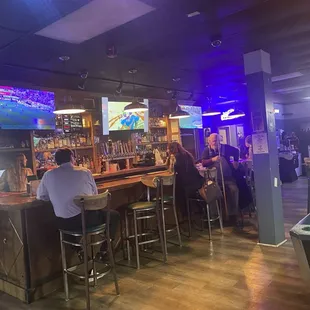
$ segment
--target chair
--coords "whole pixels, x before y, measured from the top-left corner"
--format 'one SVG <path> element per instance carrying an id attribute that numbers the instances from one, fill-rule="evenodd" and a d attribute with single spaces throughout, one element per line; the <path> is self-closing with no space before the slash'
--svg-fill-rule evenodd
<path id="1" fill-rule="evenodd" d="M 202 212 L 203 210 L 203 215 L 201 218 L 201 230 L 204 230 L 204 223 L 207 222 L 208 224 L 209 239 L 212 240 L 212 232 L 211 223 L 215 221 L 219 221 L 220 229 L 221 229 L 221 233 L 223 233 L 223 227 L 222 214 L 221 209 L 219 203 L 219 198 L 214 201 L 216 208 L 216 213 L 217 213 L 215 217 L 212 217 L 210 211 L 210 204 L 205 201 L 200 195 L 195 196 L 197 197 L 188 197 L 187 199 L 187 203 L 189 227 L 189 237 L 191 237 L 191 230 L 192 232 L 191 223 L 191 216 L 190 203 L 194 201 L 199 203 L 203 205 Z M 204 172 L 204 176 L 206 183 L 210 181 L 217 183 L 217 170 L 214 166 L 214 168 L 208 169 Z"/>
<path id="2" fill-rule="evenodd" d="M 133 238 L 136 254 L 136 268 L 140 270 L 140 246 L 144 246 L 148 244 L 154 243 L 159 241 L 161 245 L 163 254 L 163 258 L 164 264 L 166 261 L 166 248 L 164 244 L 162 225 L 160 218 L 160 209 L 159 205 L 161 200 L 161 179 L 157 178 L 151 178 L 142 178 L 141 182 L 148 187 L 156 188 L 156 201 L 145 201 L 133 203 L 129 205 L 125 212 L 125 228 L 126 236 L 125 236 L 127 252 L 127 258 L 129 262 L 131 260 L 130 247 L 130 242 Z M 147 230 L 145 229 L 145 225 L 141 225 L 143 230 L 140 234 L 138 231 L 138 222 L 143 224 L 152 219 L 156 219 L 157 227 L 157 236 L 149 238 L 154 235 L 153 229 Z M 129 216 L 133 217 L 134 230 L 133 235 L 130 235 L 129 228 Z M 144 239 L 148 238 L 148 240 L 141 240 L 142 238 Z"/>
<path id="3" fill-rule="evenodd" d="M 86 309 L 89 310 L 90 308 L 89 283 L 89 279 L 93 279 L 95 287 L 97 284 L 97 279 L 111 272 L 113 274 L 116 292 L 119 296 L 119 287 L 115 267 L 114 256 L 111 243 L 110 234 L 110 213 L 107 211 L 107 216 L 106 223 L 95 227 L 86 227 L 85 211 L 98 211 L 109 207 L 110 193 L 107 191 L 101 194 L 92 196 L 79 196 L 74 198 L 74 203 L 81 208 L 82 227 L 82 231 L 71 231 L 60 229 L 60 239 L 62 260 L 65 294 L 66 300 L 69 300 L 68 274 L 85 280 L 86 305 L 87 305 Z M 76 271 L 81 264 L 67 268 L 66 251 L 65 246 L 66 244 L 83 249 L 84 255 L 84 275 L 79 275 Z M 95 257 L 94 247 L 100 245 L 107 241 L 109 258 L 110 269 L 101 273 L 97 273 L 97 263 Z M 65 236 L 81 238 L 80 242 L 73 242 L 65 240 Z M 88 266 L 90 262 L 92 265 L 93 271 L 93 275 L 89 275 Z M 89 246 L 91 249 L 91 257 L 89 260 L 88 251 Z M 95 241 L 95 237 L 99 237 L 100 240 Z"/>
<path id="4" fill-rule="evenodd" d="M 177 215 L 176 207 L 175 186 L 176 185 L 175 181 L 176 177 L 174 173 L 173 175 L 163 176 L 159 176 L 158 178 L 160 182 L 160 207 L 162 219 L 163 229 L 163 237 L 165 248 L 166 254 L 168 254 L 167 247 L 167 233 L 169 233 L 173 231 L 176 231 L 178 237 L 178 241 L 180 248 L 182 247 L 182 243 L 180 230 L 179 223 Z M 167 228 L 165 217 L 165 212 L 172 209 L 173 210 L 174 220 L 175 220 L 175 224 L 173 227 Z M 164 196 L 164 187 L 172 187 L 172 196 Z M 154 200 L 156 201 L 156 197 Z"/>

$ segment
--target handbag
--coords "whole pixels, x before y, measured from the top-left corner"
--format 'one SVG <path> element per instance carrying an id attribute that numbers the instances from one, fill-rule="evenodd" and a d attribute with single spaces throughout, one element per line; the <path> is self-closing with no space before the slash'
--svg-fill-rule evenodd
<path id="1" fill-rule="evenodd" d="M 217 200 L 219 200 L 223 198 L 222 192 L 219 186 L 213 179 L 210 174 L 210 171 L 206 171 L 205 174 L 205 181 L 204 188 L 206 195 L 205 201 L 209 204 Z"/>

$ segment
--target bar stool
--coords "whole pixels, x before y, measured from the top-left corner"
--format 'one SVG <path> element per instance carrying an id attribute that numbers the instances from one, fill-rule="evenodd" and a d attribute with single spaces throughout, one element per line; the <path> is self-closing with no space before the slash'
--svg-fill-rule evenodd
<path id="1" fill-rule="evenodd" d="M 189 236 L 191 237 L 192 228 L 191 227 L 191 216 L 190 203 L 194 201 L 199 203 L 203 205 L 202 209 L 203 213 L 203 215 L 201 218 L 201 229 L 203 232 L 204 228 L 204 223 L 206 222 L 208 223 L 208 227 L 209 239 L 212 240 L 212 230 L 211 223 L 217 221 L 219 221 L 220 228 L 222 235 L 223 233 L 223 225 L 221 207 L 220 209 L 219 201 L 220 197 L 211 202 L 207 202 L 201 197 L 197 193 L 197 197 L 187 197 L 187 207 L 189 226 Z M 207 169 L 204 173 L 204 178 L 206 183 L 210 182 L 214 182 L 217 183 L 217 169 L 215 168 L 210 168 L 212 169 Z M 215 203 L 216 209 L 216 213 L 217 213 L 215 217 L 212 217 L 210 213 L 210 205 L 211 203 Z"/>
<path id="2" fill-rule="evenodd" d="M 68 274 L 85 280 L 86 305 L 87 305 L 86 309 L 89 310 L 90 308 L 89 283 L 89 279 L 93 279 L 95 287 L 97 284 L 97 279 L 111 272 L 113 274 L 116 292 L 119 296 L 119 287 L 115 267 L 114 256 L 111 243 L 110 234 L 110 213 L 107 211 L 107 216 L 106 223 L 95 227 L 86 227 L 85 211 L 98 211 L 109 207 L 110 193 L 107 191 L 101 194 L 92 196 L 79 196 L 74 198 L 74 203 L 81 208 L 82 226 L 82 230 L 78 231 L 71 231 L 60 229 L 60 238 L 62 261 L 64 282 L 65 296 L 67 302 L 69 299 Z M 65 245 L 67 244 L 82 249 L 84 253 L 84 275 L 79 275 L 76 271 L 81 264 L 67 268 L 66 252 Z M 98 273 L 97 270 L 97 262 L 95 259 L 94 247 L 102 244 L 107 241 L 110 269 L 104 272 Z M 81 238 L 80 242 L 73 242 L 65 240 L 66 236 Z M 90 264 L 92 265 L 93 275 L 89 275 L 88 266 Z M 91 257 L 89 260 L 88 251 L 89 246 L 91 249 Z M 99 238 L 96 242 L 95 237 Z"/>
<path id="3" fill-rule="evenodd" d="M 179 223 L 177 215 L 175 198 L 175 181 L 176 177 L 174 173 L 173 175 L 164 176 L 160 176 L 158 177 L 160 182 L 160 207 L 163 226 L 163 236 L 166 254 L 168 254 L 167 245 L 167 233 L 169 233 L 175 231 L 177 235 L 179 247 L 182 248 L 182 243 L 180 230 Z M 175 223 L 172 227 L 168 228 L 166 223 L 165 216 L 165 212 L 172 209 L 174 217 Z M 172 187 L 172 196 L 165 196 L 164 193 L 164 187 Z M 156 197 L 152 200 L 156 201 Z"/>
<path id="4" fill-rule="evenodd" d="M 145 201 L 133 203 L 129 205 L 125 212 L 125 228 L 126 236 L 125 236 L 127 252 L 127 258 L 129 262 L 131 260 L 130 249 L 130 241 L 134 238 L 134 242 L 136 254 L 136 268 L 140 270 L 140 246 L 149 244 L 154 243 L 159 241 L 162 247 L 163 259 L 164 263 L 167 261 L 166 252 L 164 244 L 162 228 L 160 217 L 159 205 L 160 199 L 161 180 L 158 178 L 143 178 L 142 176 L 141 182 L 145 185 L 149 187 L 156 188 L 156 201 Z M 151 219 L 156 219 L 157 227 L 157 236 L 147 240 L 139 240 L 143 238 L 148 238 L 154 234 L 153 230 L 145 230 L 140 233 L 138 231 L 138 222 L 144 222 Z M 129 228 L 129 216 L 133 216 L 134 231 L 133 235 L 130 235 Z M 141 227 L 142 229 L 145 227 Z"/>

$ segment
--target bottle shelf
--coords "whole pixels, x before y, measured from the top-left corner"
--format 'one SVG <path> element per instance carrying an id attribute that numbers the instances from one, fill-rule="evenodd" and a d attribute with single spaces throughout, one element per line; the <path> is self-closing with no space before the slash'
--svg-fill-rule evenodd
<path id="1" fill-rule="evenodd" d="M 30 148 L 0 148 L 0 153 L 15 152 L 19 152 L 30 151 Z"/>
<path id="2" fill-rule="evenodd" d="M 94 147 L 92 146 L 84 146 L 80 147 L 67 147 L 73 150 L 84 150 L 91 149 Z M 35 153 L 52 152 L 57 150 L 57 148 L 56 148 L 52 149 L 40 150 L 35 150 Z"/>

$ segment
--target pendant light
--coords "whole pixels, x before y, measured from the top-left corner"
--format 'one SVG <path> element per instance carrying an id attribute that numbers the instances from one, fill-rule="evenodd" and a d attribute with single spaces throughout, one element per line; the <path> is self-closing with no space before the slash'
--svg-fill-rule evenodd
<path id="1" fill-rule="evenodd" d="M 144 104 L 138 101 L 138 100 L 135 96 L 135 85 L 134 74 L 138 73 L 137 72 L 137 69 L 132 69 L 128 71 L 130 72 L 129 73 L 133 75 L 133 95 L 134 97 L 132 103 L 129 104 L 125 106 L 124 111 L 129 112 L 140 112 L 148 110 L 148 107 Z"/>
<path id="2" fill-rule="evenodd" d="M 242 110 L 238 109 L 236 109 L 228 115 L 230 116 L 228 117 L 237 118 L 244 117 L 245 115 L 245 114 Z"/>
<path id="3" fill-rule="evenodd" d="M 213 116 L 220 115 L 221 113 L 221 112 L 217 110 L 210 107 L 202 113 L 202 116 Z"/>
<path id="4" fill-rule="evenodd" d="M 220 111 L 211 107 L 211 102 L 212 100 L 210 96 L 208 99 L 207 97 L 208 101 L 208 109 L 203 112 L 202 115 L 203 116 L 213 116 L 220 115 L 221 113 Z"/>
<path id="5" fill-rule="evenodd" d="M 179 105 L 177 105 L 176 109 L 177 110 L 173 112 L 169 115 L 169 119 L 179 119 L 186 118 L 190 117 L 190 114 L 187 112 L 181 109 Z"/>
<path id="6" fill-rule="evenodd" d="M 57 115 L 70 114 L 78 114 L 83 113 L 86 111 L 84 107 L 82 105 L 74 103 L 71 96 L 68 96 L 64 95 L 62 103 L 61 101 L 61 106 L 56 109 L 56 110 L 52 112 Z M 70 60 L 70 56 L 63 56 L 59 57 L 59 59 L 63 64 L 64 68 L 65 73 L 66 71 L 66 63 Z M 86 79 L 88 75 L 88 72 L 83 72 L 83 77 L 81 72 L 81 78 Z"/>
<path id="7" fill-rule="evenodd" d="M 78 114 L 83 113 L 86 111 L 84 107 L 82 105 L 73 103 L 70 95 L 68 99 L 67 100 L 67 96 L 64 96 L 63 104 L 62 104 L 60 108 L 59 108 L 52 112 L 57 115 L 70 114 Z"/>

